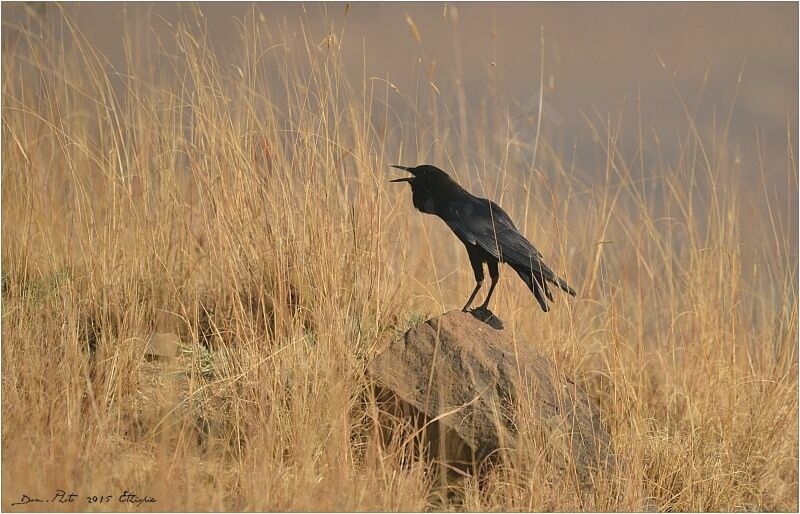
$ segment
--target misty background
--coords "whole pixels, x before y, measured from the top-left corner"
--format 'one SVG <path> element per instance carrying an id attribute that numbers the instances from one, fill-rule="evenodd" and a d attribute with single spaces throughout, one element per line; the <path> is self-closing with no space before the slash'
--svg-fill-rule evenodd
<path id="1" fill-rule="evenodd" d="M 727 132 L 725 148 L 744 185 L 744 205 L 764 210 L 764 193 L 786 209 L 779 215 L 794 249 L 797 245 L 797 183 L 794 175 L 798 120 L 798 8 L 796 3 L 342 3 L 74 3 L 65 5 L 4 2 L 2 8 L 4 53 L 16 51 L 17 26 L 62 35 L 64 46 L 72 44 L 61 13 L 67 15 L 108 61 L 108 68 L 120 76 L 131 72 L 126 55 L 154 61 L 177 53 L 171 34 L 179 23 L 196 23 L 221 61 L 234 63 L 243 51 L 242 24 L 247 16 L 270 28 L 265 36 L 284 41 L 300 41 L 303 34 L 320 45 L 339 44 L 343 68 L 356 89 L 381 91 L 391 116 L 376 108 L 373 122 L 403 142 L 397 154 L 409 166 L 416 158 L 442 167 L 471 184 L 474 169 L 491 175 L 507 158 L 536 163 L 536 171 L 547 173 L 547 163 L 530 159 L 538 132 L 574 175 L 587 184 L 602 184 L 606 177 L 610 133 L 621 160 L 640 170 L 643 182 L 656 163 L 675 162 L 692 130 L 708 145 Z M 462 141 L 460 153 L 444 155 L 437 146 L 433 125 L 446 126 Z M 488 117 L 486 124 L 497 129 L 475 136 L 470 120 Z M 489 142 L 477 140 L 495 137 L 505 155 L 491 155 Z M 429 114 L 432 101 L 449 116 L 434 120 Z M 260 73 L 281 80 L 266 62 Z M 124 97 L 124 79 L 114 82 Z"/>

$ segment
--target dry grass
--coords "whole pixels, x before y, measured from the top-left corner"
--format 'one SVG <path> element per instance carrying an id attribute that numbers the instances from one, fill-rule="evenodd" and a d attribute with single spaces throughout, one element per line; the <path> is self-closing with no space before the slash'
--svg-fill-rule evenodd
<path id="1" fill-rule="evenodd" d="M 794 510 L 798 508 L 797 256 L 784 227 L 791 213 L 767 200 L 760 185 L 765 169 L 741 169 L 722 123 L 712 135 L 698 132 L 689 113 L 679 153 L 663 156 L 646 130 L 635 153 L 622 155 L 615 138 L 617 123 L 592 118 L 606 163 L 595 184 L 581 180 L 549 142 L 547 129 L 537 139 L 535 157 L 510 137 L 500 141 L 492 136 L 504 111 L 487 104 L 482 116 L 450 111 L 438 92 L 459 90 L 450 79 L 406 93 L 379 79 L 347 80 L 336 33 L 321 37 L 277 29 L 254 16 L 243 21 L 241 53 L 223 58 L 210 50 L 199 17 L 172 29 L 147 55 L 128 50 L 126 69 L 113 71 L 65 17 L 69 45 L 51 33 L 22 30 L 3 45 L 2 178 L 2 474 L 3 510 L 23 493 L 46 496 L 56 489 L 117 496 L 124 489 L 159 498 L 154 508 L 170 510 L 423 510 L 433 505 L 437 483 L 426 463 L 405 459 L 410 448 L 377 445 L 364 365 L 377 346 L 423 316 L 459 307 L 472 285 L 465 253 L 439 221 L 412 211 L 407 188 L 386 185 L 388 164 L 429 161 L 454 170 L 463 183 L 500 201 L 554 265 L 573 281 L 580 294 L 544 316 L 520 282 L 505 274 L 493 303 L 515 337 L 550 354 L 602 404 L 618 457 L 618 469 L 597 472 L 591 491 L 548 471 L 540 442 L 523 438 L 482 486 L 464 481 L 464 508 L 472 510 Z M 168 364 L 142 359 L 143 343 L 154 332 L 176 332 L 184 345 L 179 358 Z M 793 148 L 786 147 L 785 181 L 798 194 Z M 126 24 L 120 36 L 132 44 L 150 35 Z M 85 502 L 72 508 L 117 509 L 117 505 L 87 506 Z"/>

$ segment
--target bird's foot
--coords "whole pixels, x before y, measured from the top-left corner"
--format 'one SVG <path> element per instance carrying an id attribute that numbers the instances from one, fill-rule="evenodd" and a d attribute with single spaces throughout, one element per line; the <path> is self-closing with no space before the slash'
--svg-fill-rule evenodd
<path id="1" fill-rule="evenodd" d="M 503 330 L 504 326 L 503 322 L 491 311 L 486 307 L 482 306 L 468 311 L 471 315 L 480 321 L 485 323 L 491 327 L 497 330 Z"/>

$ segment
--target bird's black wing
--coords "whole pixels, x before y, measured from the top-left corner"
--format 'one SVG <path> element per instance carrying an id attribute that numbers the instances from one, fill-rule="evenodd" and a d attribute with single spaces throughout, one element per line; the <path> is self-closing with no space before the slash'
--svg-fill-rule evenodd
<path id="1" fill-rule="evenodd" d="M 439 214 L 445 222 L 462 241 L 477 245 L 499 260 L 507 263 L 516 269 L 529 271 L 539 275 L 545 280 L 554 284 L 575 297 L 575 292 L 564 280 L 560 278 L 546 265 L 542 261 L 542 254 L 518 231 L 510 217 L 497 204 L 486 199 L 472 197 L 450 202 Z"/>

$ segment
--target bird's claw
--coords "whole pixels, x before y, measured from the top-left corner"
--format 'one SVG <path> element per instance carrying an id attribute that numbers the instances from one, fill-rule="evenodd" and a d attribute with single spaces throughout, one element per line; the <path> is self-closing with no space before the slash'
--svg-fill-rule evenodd
<path id="1" fill-rule="evenodd" d="M 468 311 L 471 315 L 480 321 L 484 323 L 497 330 L 502 330 L 504 326 L 501 320 L 491 311 L 485 306 L 482 306 L 475 309 Z"/>

